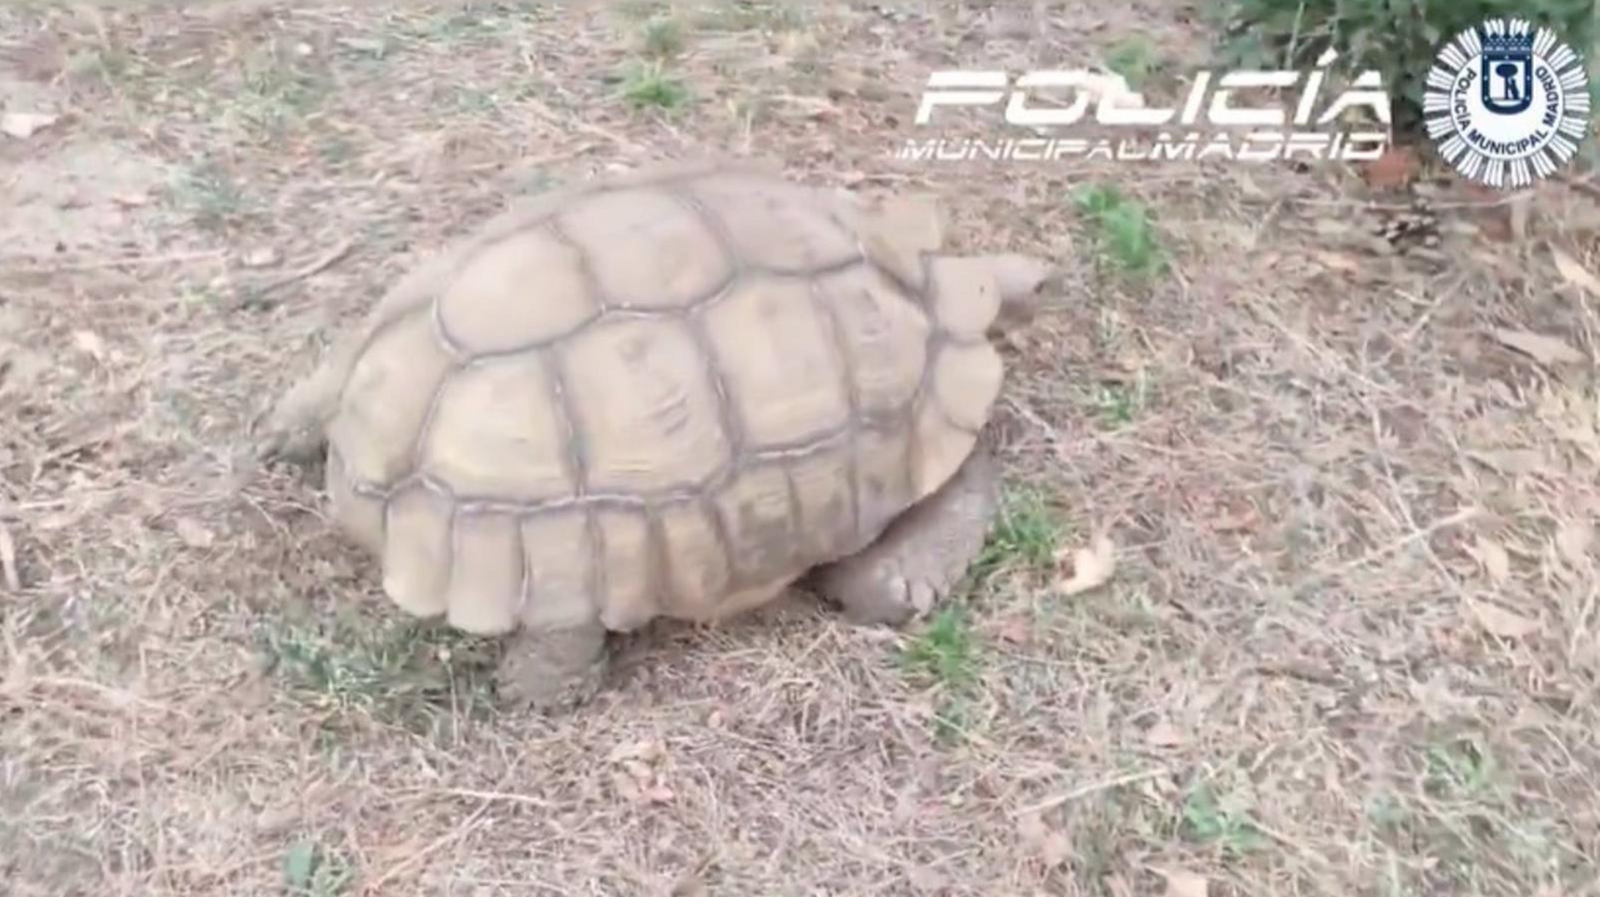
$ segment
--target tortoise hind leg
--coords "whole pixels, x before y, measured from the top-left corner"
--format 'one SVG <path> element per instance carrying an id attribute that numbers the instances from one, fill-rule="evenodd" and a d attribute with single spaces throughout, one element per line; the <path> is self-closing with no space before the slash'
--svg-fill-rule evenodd
<path id="1" fill-rule="evenodd" d="M 498 694 L 508 703 L 551 715 L 575 710 L 594 696 L 602 684 L 609 659 L 604 626 L 596 620 L 582 625 L 558 628 L 524 628 L 509 638 L 496 673 Z"/>
<path id="2" fill-rule="evenodd" d="M 998 502 L 999 474 L 995 460 L 981 442 L 946 484 L 899 516 L 876 541 L 855 555 L 815 569 L 805 584 L 820 596 L 842 606 L 847 617 L 856 623 L 900 625 L 932 608 L 949 594 L 981 551 Z"/>

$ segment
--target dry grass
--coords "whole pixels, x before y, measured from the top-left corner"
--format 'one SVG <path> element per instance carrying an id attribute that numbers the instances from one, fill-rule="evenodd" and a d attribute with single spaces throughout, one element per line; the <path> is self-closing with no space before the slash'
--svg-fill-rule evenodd
<path id="1" fill-rule="evenodd" d="M 888 161 L 927 69 L 948 60 L 997 65 L 1085 62 L 1147 32 L 1178 71 L 1204 51 L 1165 5 L 1032 4 L 1044 16 L 984 15 L 981 4 L 675 4 L 676 27 L 646 4 L 416 6 L 301 2 L 57 11 L 42 3 L 0 9 L 0 103 L 63 114 L 34 138 L 0 147 L 0 745 L 0 881 L 16 896 L 94 894 L 1096 894 L 1195 894 L 1328 894 L 1600 894 L 1600 652 L 1594 523 L 1600 508 L 1596 301 L 1558 273 L 1551 245 L 1600 272 L 1600 214 L 1590 196 L 1547 185 L 1526 221 L 1474 195 L 1441 191 L 1442 246 L 1395 254 L 1367 235 L 1382 214 L 1342 172 L 1108 167 L 914 169 Z M 706 146 L 781 157 L 798 177 L 867 188 L 925 185 L 946 192 L 972 244 L 1050 253 L 1078 272 L 1072 303 L 1018 342 L 999 424 L 1017 497 L 968 600 L 926 628 L 900 634 L 854 629 L 803 600 L 718 632 L 663 626 L 630 640 L 611 688 L 593 707 L 559 724 L 496 712 L 483 677 L 495 648 L 401 621 L 378 594 L 371 567 L 330 530 L 309 483 L 244 459 L 249 422 L 311 359 L 330 328 L 353 317 L 413 259 L 523 192 Z M 1145 206 L 1166 270 L 1143 279 L 1119 275 L 1072 193 L 1107 182 Z M 1050 556 L 1105 528 L 1121 548 L 1109 586 L 1068 600 L 1050 595 Z M 1538 330 L 1581 352 L 1580 364 L 1538 363 L 1492 339 L 1494 328 Z M 641 102 L 625 71 L 648 57 L 688 89 L 681 101 Z"/>

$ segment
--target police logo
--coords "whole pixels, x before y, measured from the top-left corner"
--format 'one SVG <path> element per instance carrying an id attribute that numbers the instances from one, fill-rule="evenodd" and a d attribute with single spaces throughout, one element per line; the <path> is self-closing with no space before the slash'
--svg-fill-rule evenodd
<path id="1" fill-rule="evenodd" d="M 1441 50 L 1427 78 L 1424 111 L 1427 128 L 1442 157 L 1464 176 L 1496 188 L 1521 188 L 1530 185 L 1535 177 L 1546 178 L 1571 159 L 1587 133 L 1591 103 L 1584 61 L 1547 28 L 1533 28 L 1526 20 L 1493 19 L 1459 34 Z"/>

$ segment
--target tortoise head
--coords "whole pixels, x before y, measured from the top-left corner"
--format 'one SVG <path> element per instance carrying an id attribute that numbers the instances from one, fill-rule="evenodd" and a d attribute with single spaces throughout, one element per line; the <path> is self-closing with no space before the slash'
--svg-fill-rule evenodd
<path id="1" fill-rule="evenodd" d="M 992 334 L 1011 332 L 1029 325 L 1039 313 L 1056 299 L 1062 285 L 1062 273 L 1058 267 L 1043 259 L 1014 253 L 983 256 L 988 263 L 1000 291 L 1000 310 L 990 328 Z"/>
<path id="2" fill-rule="evenodd" d="M 844 194 L 862 235 L 863 245 L 869 257 L 908 284 L 919 281 L 924 257 L 949 252 L 945 214 L 937 197 L 927 192 L 865 199 Z M 990 327 L 991 336 L 1026 326 L 1060 291 L 1062 270 L 1045 259 L 1014 253 L 980 255 L 973 259 L 985 265 L 998 288 L 1000 299 L 997 317 Z"/>

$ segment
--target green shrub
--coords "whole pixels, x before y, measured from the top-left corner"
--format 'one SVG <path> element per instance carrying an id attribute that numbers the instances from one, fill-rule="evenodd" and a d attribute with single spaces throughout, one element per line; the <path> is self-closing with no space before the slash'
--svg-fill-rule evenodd
<path id="1" fill-rule="evenodd" d="M 1518 17 L 1550 28 L 1594 69 L 1592 58 L 1596 42 L 1595 0 L 1215 0 L 1213 12 L 1223 31 L 1222 49 L 1225 63 L 1243 67 L 1310 69 L 1330 43 L 1342 56 L 1333 69 L 1348 74 L 1373 68 L 1381 73 L 1393 99 L 1394 124 L 1397 135 L 1420 133 L 1426 78 L 1440 47 L 1461 31 L 1492 17 Z"/>

